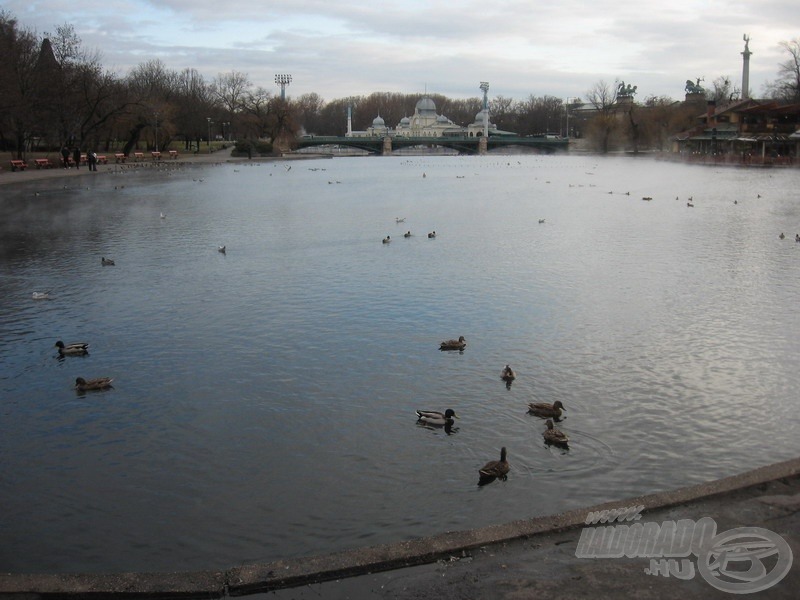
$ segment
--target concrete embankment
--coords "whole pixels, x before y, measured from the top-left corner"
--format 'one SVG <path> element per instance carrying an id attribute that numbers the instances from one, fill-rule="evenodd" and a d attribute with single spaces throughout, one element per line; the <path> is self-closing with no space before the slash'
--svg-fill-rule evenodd
<path id="1" fill-rule="evenodd" d="M 658 598 L 731 598 L 716 579 L 710 582 L 698 572 L 707 556 L 689 556 L 671 572 L 666 562 L 653 564 L 648 556 L 604 558 L 601 552 L 591 559 L 576 556 L 588 513 L 642 506 L 640 523 L 714 520 L 717 534 L 744 527 L 757 528 L 779 542 L 778 553 L 757 562 L 767 566 L 762 585 L 770 584 L 755 595 L 770 598 L 796 598 L 800 583 L 800 568 L 791 563 L 791 555 L 800 556 L 800 459 L 794 459 L 711 482 L 554 515 L 461 532 L 450 532 L 426 538 L 324 555 L 238 567 L 223 571 L 186 573 L 67 574 L 0 574 L 0 594 L 32 598 L 51 595 L 70 598 L 175 597 L 209 598 L 270 592 L 270 598 L 565 598 L 590 597 L 596 600 L 621 597 Z M 771 571 L 770 560 L 789 560 L 790 569 L 780 579 L 769 583 L 780 565 Z M 757 563 L 744 561 L 755 570 Z M 728 562 L 743 561 L 735 556 Z"/>

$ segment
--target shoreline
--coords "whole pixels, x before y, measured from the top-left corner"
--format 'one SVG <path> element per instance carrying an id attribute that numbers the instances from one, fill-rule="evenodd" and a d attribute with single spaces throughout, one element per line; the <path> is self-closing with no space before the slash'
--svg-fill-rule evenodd
<path id="1" fill-rule="evenodd" d="M 274 156 L 262 156 L 250 158 L 232 156 L 233 145 L 227 149 L 219 150 L 211 154 L 196 154 L 179 155 L 177 159 L 163 158 L 157 161 L 150 159 L 120 163 L 110 161 L 106 164 L 97 164 L 97 171 L 91 171 L 85 166 L 79 169 L 58 167 L 48 168 L 38 168 L 29 165 L 24 171 L 12 172 L 5 166 L 8 161 L 3 162 L 3 168 L 0 172 L 0 187 L 7 185 L 20 185 L 42 181 L 62 179 L 67 180 L 79 177 L 83 178 L 122 173 L 139 169 L 170 169 L 186 167 L 221 165 L 227 163 L 251 163 L 323 158 L 330 158 L 332 155 L 316 154 L 285 154 Z"/>
<path id="2" fill-rule="evenodd" d="M 262 593 L 289 590 L 292 598 L 357 598 L 402 597 L 395 588 L 385 595 L 381 590 L 390 582 L 403 580 L 408 597 L 520 597 L 499 595 L 499 590 L 511 580 L 527 592 L 524 597 L 561 597 L 592 596 L 595 600 L 617 597 L 633 586 L 650 586 L 647 597 L 716 598 L 714 588 L 699 575 L 690 580 L 648 571 L 648 558 L 576 558 L 578 539 L 590 512 L 642 506 L 646 522 L 660 522 L 713 518 L 723 534 L 726 529 L 761 526 L 782 537 L 794 549 L 800 542 L 800 457 L 710 482 L 541 517 L 472 530 L 448 532 L 424 538 L 328 554 L 249 565 L 215 571 L 164 573 L 46 574 L 0 573 L 0 595 L 57 595 L 62 597 L 129 598 L 197 597 L 214 598 Z M 800 582 L 800 569 L 795 565 L 782 580 L 775 582 L 769 597 L 792 598 Z"/>

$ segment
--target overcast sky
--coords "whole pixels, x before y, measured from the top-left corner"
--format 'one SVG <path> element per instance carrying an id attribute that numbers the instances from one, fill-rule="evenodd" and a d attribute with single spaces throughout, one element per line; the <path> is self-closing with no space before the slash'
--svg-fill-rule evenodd
<path id="1" fill-rule="evenodd" d="M 704 78 L 707 86 L 717 77 L 728 76 L 737 88 L 741 87 L 743 34 L 750 36 L 750 88 L 753 96 L 760 97 L 764 83 L 776 79 L 777 65 L 788 57 L 778 43 L 800 37 L 800 6 L 796 0 L 642 0 L 635 2 L 612 1 L 456 0 L 293 0 L 2 0 L 0 7 L 17 17 L 20 24 L 41 34 L 71 23 L 86 49 L 99 51 L 104 66 L 123 75 L 138 64 L 157 58 L 172 70 L 197 69 L 209 81 L 220 73 L 245 72 L 252 83 L 279 94 L 274 74 L 289 73 L 293 79 L 286 92 L 290 98 L 314 91 L 326 101 L 370 92 L 439 93 L 454 98 L 478 97 L 480 81 L 490 82 L 490 97 L 503 96 L 523 100 L 530 96 L 583 97 L 596 82 L 621 80 L 637 86 L 639 102 L 652 95 L 683 99 L 686 79 Z"/>

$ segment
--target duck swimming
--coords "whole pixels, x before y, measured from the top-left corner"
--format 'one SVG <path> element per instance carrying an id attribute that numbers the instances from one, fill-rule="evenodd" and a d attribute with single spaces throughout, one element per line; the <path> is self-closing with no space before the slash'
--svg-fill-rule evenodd
<path id="1" fill-rule="evenodd" d="M 60 340 L 55 343 L 55 345 L 58 349 L 59 354 L 63 356 L 68 355 L 79 355 L 88 354 L 89 343 L 75 343 L 65 344 Z"/>
<path id="2" fill-rule="evenodd" d="M 501 450 L 500 461 L 488 461 L 479 471 L 479 480 L 478 485 L 481 486 L 491 482 L 498 478 L 503 481 L 507 481 L 507 475 L 510 469 L 510 466 L 507 460 L 507 452 L 505 446 Z"/>
<path id="3" fill-rule="evenodd" d="M 530 413 L 543 418 L 555 418 L 557 421 L 561 416 L 562 410 L 566 410 L 559 399 L 552 404 L 544 403 L 529 403 L 528 405 Z"/>
<path id="4" fill-rule="evenodd" d="M 114 387 L 111 384 L 113 379 L 108 377 L 86 380 L 81 377 L 76 378 L 75 389 L 78 391 L 101 390 Z"/>
<path id="5" fill-rule="evenodd" d="M 515 371 L 507 364 L 501 372 L 501 379 L 507 382 L 510 382 L 516 379 Z"/>
<path id="6" fill-rule="evenodd" d="M 105 258 L 106 257 L 102 257 L 101 260 L 101 264 L 104 266 L 114 266 L 115 264 L 114 260 Z"/>
<path id="7" fill-rule="evenodd" d="M 547 427 L 543 433 L 543 435 L 545 442 L 550 445 L 554 445 L 564 447 L 568 447 L 568 437 L 564 432 L 556 428 L 552 420 L 548 419 L 546 422 Z"/>
<path id="8" fill-rule="evenodd" d="M 464 336 L 460 336 L 457 340 L 453 339 L 441 342 L 440 345 L 440 350 L 464 350 L 466 343 Z"/>
<path id="9" fill-rule="evenodd" d="M 459 418 L 453 409 L 447 409 L 443 412 L 435 411 L 419 410 L 415 411 L 419 421 L 427 425 L 438 427 L 446 426 L 448 424 L 453 425 L 453 419 Z"/>
<path id="10" fill-rule="evenodd" d="M 382 241 L 383 244 L 387 244 L 391 242 L 390 236 L 387 235 Z"/>

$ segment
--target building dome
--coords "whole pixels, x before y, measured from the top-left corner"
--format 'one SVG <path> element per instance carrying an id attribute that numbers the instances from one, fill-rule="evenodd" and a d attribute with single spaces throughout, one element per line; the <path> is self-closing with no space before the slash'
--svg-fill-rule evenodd
<path id="1" fill-rule="evenodd" d="M 448 124 L 451 122 L 450 121 L 447 117 L 443 115 L 439 115 L 436 120 L 438 124 Z"/>
<path id="2" fill-rule="evenodd" d="M 383 119 L 379 116 L 378 116 L 373 120 L 372 124 L 372 128 L 383 128 L 385 127 L 385 123 Z"/>
<path id="3" fill-rule="evenodd" d="M 486 112 L 482 110 L 482 111 L 477 114 L 475 118 L 475 123 L 478 124 L 483 124 L 484 121 L 486 117 Z"/>
<path id="4" fill-rule="evenodd" d="M 436 108 L 435 104 L 432 99 L 428 97 L 424 97 L 419 100 L 416 105 L 416 111 L 421 114 L 436 114 Z"/>
<path id="5" fill-rule="evenodd" d="M 401 125 L 410 125 L 410 119 L 407 117 L 403 117 L 400 122 Z"/>

